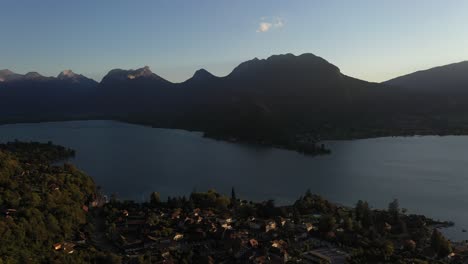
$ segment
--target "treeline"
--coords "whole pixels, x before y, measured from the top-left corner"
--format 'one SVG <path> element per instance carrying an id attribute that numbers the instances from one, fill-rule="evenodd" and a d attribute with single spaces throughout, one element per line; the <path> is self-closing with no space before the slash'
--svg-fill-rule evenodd
<path id="1" fill-rule="evenodd" d="M 23 162 L 37 162 L 50 163 L 58 161 L 67 159 L 75 156 L 75 151 L 71 149 L 62 146 L 54 145 L 49 141 L 48 143 L 32 142 L 23 142 L 16 140 L 13 142 L 9 142 L 4 144 L 0 144 L 0 149 L 14 154 L 16 158 Z"/>

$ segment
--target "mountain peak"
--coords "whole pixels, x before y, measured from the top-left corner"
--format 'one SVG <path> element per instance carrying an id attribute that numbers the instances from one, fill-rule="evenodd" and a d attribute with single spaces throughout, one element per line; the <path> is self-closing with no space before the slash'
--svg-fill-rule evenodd
<path id="1" fill-rule="evenodd" d="M 211 80 L 216 78 L 218 78 L 206 70 L 202 68 L 196 71 L 195 72 L 191 78 L 187 79 L 184 83 L 188 83 L 195 82 Z"/>
<path id="2" fill-rule="evenodd" d="M 265 59 L 260 59 L 256 58 L 242 63 L 233 70 L 232 74 L 251 73 L 261 71 L 259 70 L 273 69 L 280 72 L 284 71 L 311 72 L 320 74 L 327 73 L 335 74 L 340 72 L 339 68 L 322 58 L 310 53 L 305 53 L 297 56 L 293 54 L 289 53 L 287 54 L 273 55 Z"/>
<path id="3" fill-rule="evenodd" d="M 197 70 L 194 74 L 192 78 L 195 79 L 205 79 L 215 77 L 215 76 L 206 70 L 202 68 L 202 69 Z"/>
<path id="4" fill-rule="evenodd" d="M 9 75 L 16 74 L 8 69 L 2 69 L 4 70 L 0 70 L 0 74 L 1 76 L 5 75 Z"/>
<path id="5" fill-rule="evenodd" d="M 150 77 L 154 75 L 154 74 L 151 70 L 149 66 L 145 66 L 142 68 L 140 68 L 136 70 L 130 70 L 128 76 L 127 74 L 128 79 L 135 79 L 141 77 Z"/>
<path id="6" fill-rule="evenodd" d="M 102 82 L 106 82 L 110 81 L 115 82 L 115 81 L 134 80 L 141 79 L 139 78 L 146 79 L 150 79 L 157 80 L 165 82 L 169 82 L 157 75 L 152 72 L 149 66 L 144 66 L 144 67 L 134 70 L 132 69 L 128 70 L 118 69 L 114 69 L 108 72 L 108 73 L 102 80 Z"/>
<path id="7" fill-rule="evenodd" d="M 405 75 L 389 80 L 383 83 L 388 85 L 427 92 L 445 92 L 450 91 L 465 92 L 468 81 L 468 61 L 461 61 L 463 62 L 454 63 L 419 71 Z"/>
<path id="8" fill-rule="evenodd" d="M 59 76 L 57 78 L 61 79 L 72 78 L 76 78 L 78 75 L 73 72 L 72 70 L 68 69 L 63 71 L 58 75 Z"/>
<path id="9" fill-rule="evenodd" d="M 0 82 L 4 82 L 12 80 L 15 80 L 21 77 L 23 75 L 17 74 L 7 69 L 2 69 L 4 70 L 0 70 Z"/>
<path id="10" fill-rule="evenodd" d="M 63 71 L 57 76 L 57 78 L 58 80 L 71 82 L 76 84 L 81 83 L 85 83 L 91 86 L 95 85 L 98 83 L 97 82 L 81 74 L 77 74 L 72 71 L 73 70 L 68 69 Z"/>
<path id="11" fill-rule="evenodd" d="M 37 72 L 29 72 L 25 74 L 24 77 L 26 79 L 37 79 L 44 78 L 44 76 L 43 76 Z"/>

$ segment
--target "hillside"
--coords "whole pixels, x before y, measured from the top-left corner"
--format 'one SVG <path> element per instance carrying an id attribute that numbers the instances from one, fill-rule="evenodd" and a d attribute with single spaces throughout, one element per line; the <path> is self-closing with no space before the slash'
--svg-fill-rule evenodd
<path id="1" fill-rule="evenodd" d="M 385 84 L 393 86 L 402 87 L 421 92 L 427 92 L 443 94 L 456 93 L 466 94 L 468 90 L 468 61 L 463 61 L 465 62 L 456 63 L 437 67 L 426 70 L 418 71 L 417 72 L 402 76 L 384 82 Z"/>
<path id="2" fill-rule="evenodd" d="M 53 162 L 67 158 L 72 155 L 74 151 L 50 144 L 14 142 L 0 145 L 0 263 L 87 263 L 104 259 L 107 255 L 91 250 L 80 250 L 80 241 L 86 241 L 90 227 L 88 221 L 87 208 L 95 193 L 95 185 L 92 179 L 71 165 L 51 166 Z"/>

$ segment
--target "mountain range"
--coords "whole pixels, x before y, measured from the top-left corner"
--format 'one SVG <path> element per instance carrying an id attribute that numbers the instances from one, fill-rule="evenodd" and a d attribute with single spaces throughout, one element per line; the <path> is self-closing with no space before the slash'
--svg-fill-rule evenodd
<path id="1" fill-rule="evenodd" d="M 0 123 L 85 119 L 111 119 L 162 127 L 204 131 L 207 135 L 217 137 L 233 137 L 247 140 L 278 143 L 294 140 L 298 138 L 329 139 L 424 133 L 464 133 L 468 110 L 468 62 L 458 63 L 409 74 L 381 83 L 366 82 L 343 74 L 338 67 L 313 54 L 291 55 L 273 55 L 266 59 L 253 59 L 242 63 L 225 77 L 217 77 L 203 69 L 197 70 L 191 78 L 181 83 L 172 83 L 152 72 L 148 66 L 134 70 L 113 69 L 105 76 L 100 83 L 66 69 L 56 77 L 45 77 L 35 72 L 22 75 L 6 70 L 0 70 Z"/>

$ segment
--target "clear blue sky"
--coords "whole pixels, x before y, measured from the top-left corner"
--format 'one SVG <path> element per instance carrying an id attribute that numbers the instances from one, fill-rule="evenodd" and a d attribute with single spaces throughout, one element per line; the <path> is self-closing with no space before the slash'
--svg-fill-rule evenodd
<path id="1" fill-rule="evenodd" d="M 241 62 L 255 57 L 265 58 L 273 54 L 291 53 L 298 54 L 309 52 L 322 57 L 341 68 L 342 72 L 351 76 L 372 81 L 381 81 L 417 70 L 464 60 L 468 60 L 468 0 L 326 0 L 265 1 L 249 0 L 230 1 L 210 0 L 185 1 L 173 0 L 77 0 L 73 1 L 31 0 L 3 0 L 0 5 L 0 69 L 7 68 L 19 73 L 37 71 L 45 75 L 54 76 L 64 69 L 70 69 L 99 80 L 112 68 L 137 68 L 148 64 L 154 72 L 171 81 L 182 81 L 190 77 L 194 71 L 202 67 L 219 76 L 224 76 Z"/>

